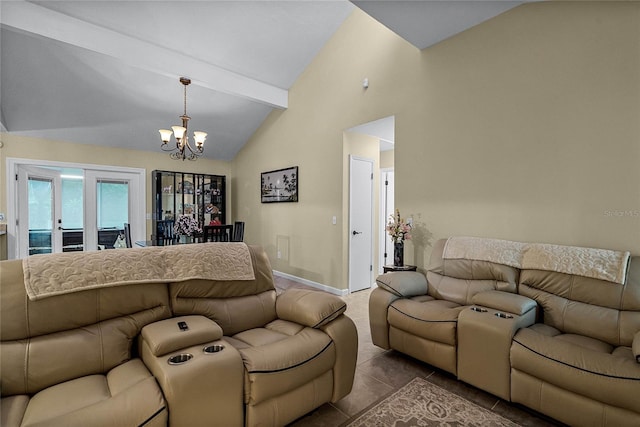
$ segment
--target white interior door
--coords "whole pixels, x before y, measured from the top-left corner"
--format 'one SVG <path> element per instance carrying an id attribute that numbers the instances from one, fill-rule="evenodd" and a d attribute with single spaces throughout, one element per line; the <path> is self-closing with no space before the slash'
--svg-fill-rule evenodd
<path id="1" fill-rule="evenodd" d="M 370 288 L 372 283 L 373 267 L 373 167 L 373 160 L 350 156 L 349 225 L 349 237 L 350 241 L 349 250 L 349 291 L 353 292 Z"/>
<path id="2" fill-rule="evenodd" d="M 18 169 L 18 193 L 27 197 L 21 197 L 18 202 L 17 230 L 18 252 L 21 259 L 32 254 L 51 253 L 57 253 L 62 251 L 62 230 L 61 173 L 55 170 L 33 166 L 21 165 Z"/>

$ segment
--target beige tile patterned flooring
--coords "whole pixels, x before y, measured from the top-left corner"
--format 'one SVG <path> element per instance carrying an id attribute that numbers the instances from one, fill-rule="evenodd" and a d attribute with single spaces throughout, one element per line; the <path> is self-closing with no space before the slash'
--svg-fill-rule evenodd
<path id="1" fill-rule="evenodd" d="M 478 405 L 495 412 L 523 426 L 559 426 L 560 424 L 527 410 L 520 406 L 512 404 L 483 391 L 459 381 L 453 375 L 393 350 L 384 350 L 373 345 L 371 339 L 368 317 L 368 302 L 370 290 L 365 290 L 342 297 L 347 303 L 346 314 L 354 321 L 358 332 L 358 357 L 353 390 L 349 395 L 335 403 L 328 403 L 294 422 L 289 427 L 323 427 L 338 426 L 352 419 L 363 410 L 400 388 L 414 378 L 420 376 L 437 385 L 457 394 Z M 306 287 L 293 281 L 275 276 L 275 283 L 279 291 L 293 287 Z"/>

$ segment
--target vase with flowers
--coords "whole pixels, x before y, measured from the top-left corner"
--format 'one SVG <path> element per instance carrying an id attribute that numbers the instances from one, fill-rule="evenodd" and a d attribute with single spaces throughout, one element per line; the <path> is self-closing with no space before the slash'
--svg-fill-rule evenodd
<path id="1" fill-rule="evenodd" d="M 176 221 L 174 225 L 174 233 L 180 237 L 181 243 L 187 243 L 188 240 L 192 240 L 195 234 L 202 233 L 202 230 L 197 220 L 191 216 L 187 215 L 180 215 Z"/>
<path id="2" fill-rule="evenodd" d="M 394 259 L 393 266 L 399 267 L 404 265 L 404 240 L 411 240 L 411 225 L 401 218 L 399 210 L 396 209 L 395 215 L 390 215 L 389 221 L 387 224 L 386 229 L 394 244 Z"/>

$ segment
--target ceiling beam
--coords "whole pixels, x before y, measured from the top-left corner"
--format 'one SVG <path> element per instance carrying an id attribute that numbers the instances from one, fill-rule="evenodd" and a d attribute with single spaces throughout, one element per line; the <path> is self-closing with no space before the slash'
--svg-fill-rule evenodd
<path id="1" fill-rule="evenodd" d="M 2 25 L 55 40 L 115 58 L 128 65 L 161 75 L 177 79 L 188 70 L 188 77 L 192 79 L 192 84 L 246 99 L 280 109 L 286 109 L 288 105 L 288 91 L 248 77 L 232 72 L 176 51 L 161 47 L 69 16 L 23 0 L 3 1 L 0 19 Z"/>

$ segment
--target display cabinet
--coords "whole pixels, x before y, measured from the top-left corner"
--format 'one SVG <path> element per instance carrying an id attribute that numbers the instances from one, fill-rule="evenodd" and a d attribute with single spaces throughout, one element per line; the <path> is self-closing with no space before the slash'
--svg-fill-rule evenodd
<path id="1" fill-rule="evenodd" d="M 174 220 L 180 215 L 188 215 L 197 219 L 201 227 L 213 223 L 226 224 L 226 176 L 165 171 L 154 170 L 152 174 L 153 212 L 153 235 L 157 227 L 157 221 L 164 220 Z"/>

